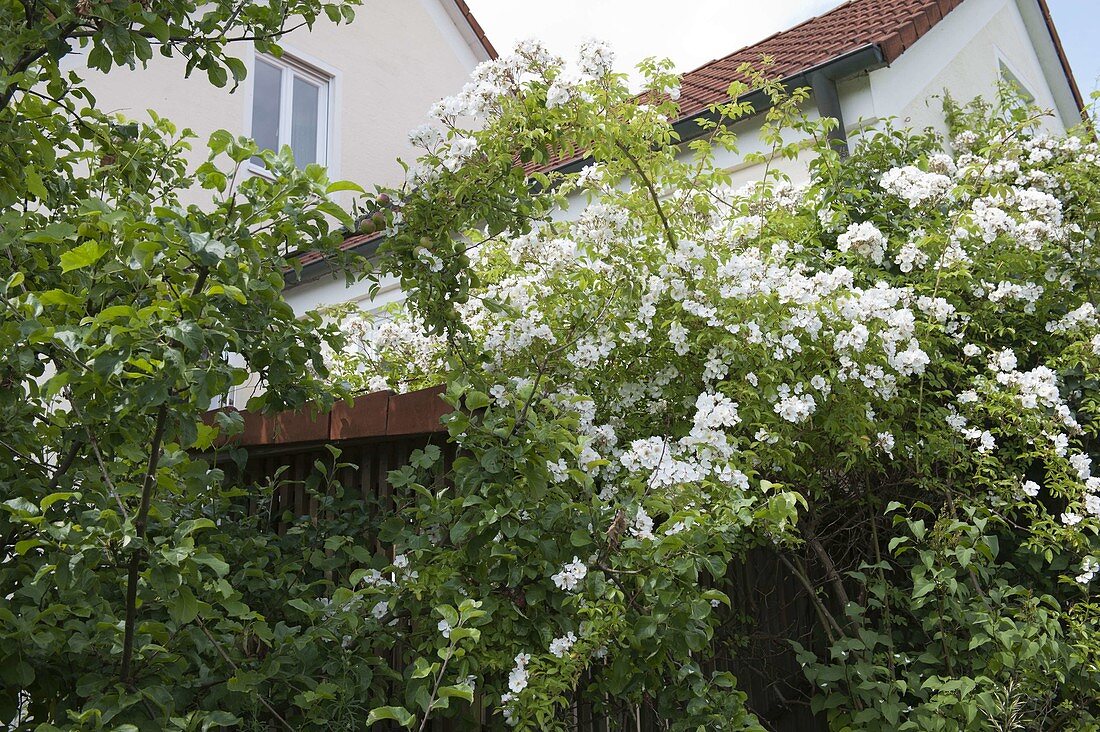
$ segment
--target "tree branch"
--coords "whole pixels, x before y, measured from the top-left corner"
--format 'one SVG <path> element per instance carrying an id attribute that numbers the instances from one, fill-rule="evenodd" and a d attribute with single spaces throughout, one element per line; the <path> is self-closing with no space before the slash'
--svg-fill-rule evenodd
<path id="1" fill-rule="evenodd" d="M 649 193 L 655 207 L 657 213 L 662 223 L 666 238 L 671 248 L 675 250 L 677 247 L 677 242 L 665 213 L 661 204 L 659 196 L 653 184 L 645 173 L 636 157 L 621 142 L 616 141 L 616 145 L 632 165 L 644 183 Z"/>
<path id="2" fill-rule="evenodd" d="M 123 653 L 121 671 L 121 678 L 124 684 L 130 685 L 133 648 L 136 618 L 136 602 L 138 577 L 144 552 L 140 545 L 132 555 L 129 561 L 125 614 Z M 141 502 L 134 524 L 138 540 L 144 541 L 148 516 L 168 413 L 167 403 L 163 403 L 159 409 L 147 467 L 142 488 Z"/>
<path id="3" fill-rule="evenodd" d="M 846 609 L 850 601 L 842 582 L 841 578 L 835 564 L 817 536 L 812 521 L 804 529 L 806 540 L 825 570 L 826 576 L 830 583 L 834 594 L 842 609 Z"/>
<path id="4" fill-rule="evenodd" d="M 836 639 L 830 629 L 834 629 L 839 636 L 845 635 L 843 630 L 832 615 L 826 609 L 817 596 L 816 589 L 805 574 L 797 568 L 784 554 L 780 553 L 779 558 L 792 574 L 796 577 L 806 590 L 813 605 L 819 616 L 830 643 L 834 643 Z"/>
<path id="5" fill-rule="evenodd" d="M 13 76 L 24 72 L 34 63 L 48 52 L 46 45 L 42 47 L 24 52 L 15 62 L 6 75 Z M 13 83 L 0 97 L 0 110 L 5 109 L 15 93 L 20 87 Z M 64 26 L 60 32 L 60 39 L 69 38 L 80 25 L 79 21 Z"/>
<path id="6" fill-rule="evenodd" d="M 212 635 L 206 627 L 200 620 L 198 624 L 204 634 L 227 663 L 233 668 L 235 672 L 240 670 L 237 665 Z M 288 730 L 294 732 L 294 728 L 281 716 L 261 694 L 257 693 L 256 697 L 265 708 Z"/>
<path id="7" fill-rule="evenodd" d="M 50 492 L 53 492 L 59 485 L 61 479 L 72 465 L 79 451 L 81 444 L 79 440 L 74 439 L 69 451 L 65 454 L 61 462 L 58 466 L 50 482 L 49 487 Z"/>
<path id="8" fill-rule="evenodd" d="M 111 479 L 94 433 L 84 416 L 73 394 L 69 390 L 68 395 L 69 401 L 78 417 L 84 424 L 84 429 L 92 448 L 103 477 L 120 510 L 124 520 L 128 520 L 128 513 L 116 487 Z"/>

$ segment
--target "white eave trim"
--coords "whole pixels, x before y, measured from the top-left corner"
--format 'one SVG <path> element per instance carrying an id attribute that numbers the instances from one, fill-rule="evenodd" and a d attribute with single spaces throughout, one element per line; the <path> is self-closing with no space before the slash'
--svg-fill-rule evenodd
<path id="1" fill-rule="evenodd" d="M 1037 57 L 1045 79 L 1056 104 L 1056 110 L 1067 130 L 1080 122 L 1082 113 L 1078 106 L 1073 89 L 1042 11 L 1037 0 L 1014 0 L 1018 9 Z"/>
<path id="2" fill-rule="evenodd" d="M 491 58 L 460 9 L 453 0 L 420 0 L 421 4 L 443 34 L 456 55 L 472 69 L 476 65 Z"/>

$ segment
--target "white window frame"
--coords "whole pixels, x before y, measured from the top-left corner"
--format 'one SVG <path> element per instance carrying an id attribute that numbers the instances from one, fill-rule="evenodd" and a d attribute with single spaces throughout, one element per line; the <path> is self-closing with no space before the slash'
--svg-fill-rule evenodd
<path id="1" fill-rule="evenodd" d="M 281 73 L 280 102 L 278 132 L 279 146 L 290 145 L 292 132 L 293 108 L 293 88 L 295 79 L 300 78 L 318 88 L 317 139 L 316 162 L 329 168 L 331 175 L 335 153 L 333 123 L 336 94 L 336 75 L 331 70 L 323 68 L 320 64 L 302 59 L 300 55 L 286 52 L 279 58 L 265 54 L 254 54 L 251 79 L 255 79 L 255 62 L 260 60 L 279 69 Z M 249 83 L 249 94 L 245 110 L 247 135 L 252 136 L 253 113 L 255 86 Z M 262 166 L 249 159 L 247 168 L 254 174 L 270 177 L 270 173 Z"/>

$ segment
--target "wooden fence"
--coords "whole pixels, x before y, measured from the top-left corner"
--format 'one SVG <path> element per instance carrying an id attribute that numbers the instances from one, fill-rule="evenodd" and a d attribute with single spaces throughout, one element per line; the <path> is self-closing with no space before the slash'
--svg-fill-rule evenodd
<path id="1" fill-rule="evenodd" d="M 270 483 L 277 474 L 280 478 L 267 508 L 272 516 L 316 514 L 317 503 L 304 486 L 317 461 L 332 463 L 327 444 L 341 448 L 340 462 L 351 464 L 335 475 L 342 485 L 363 495 L 365 510 L 393 510 L 395 492 L 387 477 L 388 472 L 406 464 L 414 451 L 432 443 L 443 448 L 446 468 L 454 455 L 446 446 L 446 434 L 440 420 L 450 409 L 440 398 L 441 390 L 437 388 L 399 395 L 383 391 L 358 397 L 353 404 L 339 403 L 325 413 L 306 411 L 269 416 L 244 413 L 244 431 L 232 442 L 249 453 L 243 471 L 234 478 L 254 486 Z M 822 718 L 811 714 L 807 703 L 810 690 L 789 641 L 795 639 L 809 647 L 819 646 L 815 612 L 803 585 L 787 572 L 773 551 L 759 549 L 743 564 L 730 568 L 723 589 L 733 601 L 732 626 L 719 630 L 748 640 L 731 657 L 718 660 L 717 668 L 734 672 L 751 708 L 770 731 L 781 732 L 813 732 L 826 729 Z M 591 705 L 580 701 L 568 712 L 568 727 L 577 732 L 657 731 L 666 728 L 642 709 L 620 720 L 594 715 Z M 477 711 L 465 722 L 441 721 L 431 727 L 436 732 L 459 732 L 472 729 L 490 729 L 485 710 Z M 376 537 L 371 536 L 372 551 L 386 551 Z M 285 526 L 276 520 L 273 529 L 281 532 Z M 263 510 L 254 502 L 251 510 Z"/>

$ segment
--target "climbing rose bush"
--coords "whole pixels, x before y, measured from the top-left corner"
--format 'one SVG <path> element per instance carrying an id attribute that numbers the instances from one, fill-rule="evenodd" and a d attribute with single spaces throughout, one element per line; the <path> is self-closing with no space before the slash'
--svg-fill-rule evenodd
<path id="1" fill-rule="evenodd" d="M 403 562 L 400 578 L 383 592 L 389 610 L 409 619 L 404 640 L 429 663 L 455 636 L 433 631 L 441 607 L 479 602 L 477 641 L 435 670 L 446 684 L 471 677 L 495 718 L 521 729 L 562 728 L 572 700 L 582 699 L 621 724 L 655 718 L 671 729 L 760 729 L 762 721 L 733 676 L 754 627 L 723 579 L 749 557 L 764 558 L 799 587 L 818 624 L 809 634 L 780 640 L 796 650 L 806 676 L 800 697 L 839 729 L 1092 729 L 1097 723 L 1100 464 L 1095 466 L 1100 337 L 1097 225 L 1100 154 L 1090 132 L 1050 137 L 1044 116 L 1017 105 L 945 105 L 951 136 L 883 127 L 860 137 L 846 160 L 826 143 L 827 123 L 811 122 L 799 112 L 806 95 L 752 77 L 769 97 L 761 180 L 735 188 L 726 170 L 736 145 L 729 127 L 747 108 L 732 102 L 678 149 L 678 81 L 663 63 L 642 64 L 649 92 L 634 98 L 602 45 L 588 44 L 572 67 L 534 43 L 479 68 L 463 92 L 436 105 L 433 121 L 411 136 L 425 150 L 392 203 L 382 261 L 408 292 L 406 305 L 380 313 L 341 313 L 357 347 L 331 358 L 333 371 L 363 386 L 401 390 L 442 383 L 455 412 L 445 420 L 458 456 L 444 467 L 446 482 L 429 481 L 435 449 L 393 476 L 406 498 L 386 528 Z M 794 185 L 767 162 L 781 155 L 805 161 L 810 180 Z M 587 155 L 576 172 L 540 172 L 542 163 Z M 412 712 L 388 706 L 383 714 L 412 723 Z"/>

